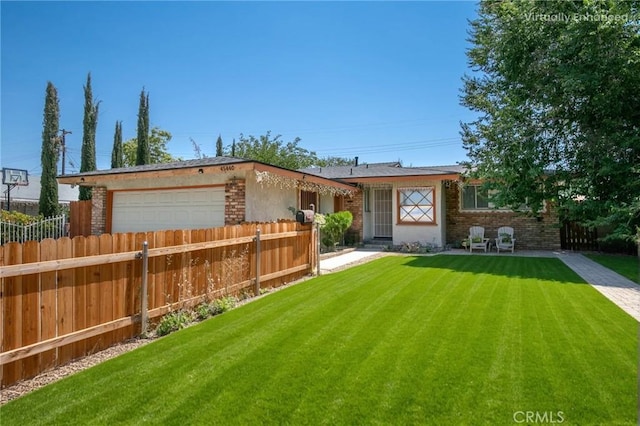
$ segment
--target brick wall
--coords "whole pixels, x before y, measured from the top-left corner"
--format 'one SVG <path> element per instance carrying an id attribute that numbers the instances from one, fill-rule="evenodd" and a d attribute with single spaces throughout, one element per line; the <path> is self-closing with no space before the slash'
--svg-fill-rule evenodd
<path id="1" fill-rule="evenodd" d="M 460 211 L 460 198 L 458 185 L 454 183 L 446 190 L 446 234 L 447 244 L 457 245 L 464 239 L 468 237 L 469 227 L 474 226 L 483 226 L 485 230 L 485 237 L 496 238 L 498 228 L 502 226 L 513 226 L 516 240 L 516 250 L 522 249 L 535 250 L 555 250 L 560 249 L 560 233 L 558 217 L 554 210 L 549 208 L 538 217 L 531 217 L 509 211 L 464 212 Z"/>
<path id="2" fill-rule="evenodd" d="M 358 242 L 363 241 L 363 211 L 364 207 L 363 202 L 363 190 L 358 190 L 350 197 L 345 197 L 344 202 L 344 209 L 351 212 L 353 216 L 353 220 L 352 225 L 349 229 L 356 237 Z"/>
<path id="3" fill-rule="evenodd" d="M 245 180 L 234 179 L 225 184 L 225 225 L 232 225 L 239 224 L 245 221 L 246 213 L 246 203 L 245 199 L 246 195 L 246 184 Z"/>
<path id="4" fill-rule="evenodd" d="M 92 201 L 91 221 L 91 235 L 100 235 L 106 232 L 106 224 L 107 192 L 106 187 L 94 187 L 92 193 L 91 203 Z"/>

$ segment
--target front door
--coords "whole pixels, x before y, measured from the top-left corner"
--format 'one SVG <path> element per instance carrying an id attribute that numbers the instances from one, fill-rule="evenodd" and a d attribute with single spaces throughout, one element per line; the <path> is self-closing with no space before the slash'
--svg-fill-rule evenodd
<path id="1" fill-rule="evenodd" d="M 392 189 L 373 189 L 373 210 L 374 232 L 374 238 L 392 238 Z"/>

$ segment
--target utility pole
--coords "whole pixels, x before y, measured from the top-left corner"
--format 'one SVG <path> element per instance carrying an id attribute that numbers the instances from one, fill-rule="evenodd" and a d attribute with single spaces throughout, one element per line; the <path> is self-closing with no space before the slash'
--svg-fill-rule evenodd
<path id="1" fill-rule="evenodd" d="M 62 162 L 61 175 L 65 175 L 66 150 L 66 146 L 65 142 L 66 138 L 66 134 L 72 134 L 72 131 L 69 131 L 65 129 L 61 129 L 60 132 L 61 132 L 61 136 L 55 138 L 57 143 L 59 144 L 58 149 L 60 150 L 58 151 L 62 153 Z"/>

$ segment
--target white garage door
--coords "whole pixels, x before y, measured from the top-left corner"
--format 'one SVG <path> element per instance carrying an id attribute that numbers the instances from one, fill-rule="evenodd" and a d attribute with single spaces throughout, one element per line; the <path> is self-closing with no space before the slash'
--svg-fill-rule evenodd
<path id="1" fill-rule="evenodd" d="M 224 188 L 217 187 L 215 188 L 196 188 L 164 190 L 115 192 L 113 197 L 112 218 L 112 233 L 181 229 L 198 229 L 224 226 L 224 203 L 225 199 Z"/>

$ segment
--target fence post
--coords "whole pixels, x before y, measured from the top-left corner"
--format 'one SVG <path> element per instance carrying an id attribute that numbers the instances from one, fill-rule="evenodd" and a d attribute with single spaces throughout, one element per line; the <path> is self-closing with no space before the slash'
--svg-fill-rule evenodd
<path id="1" fill-rule="evenodd" d="M 142 259 L 142 266 L 141 305 L 141 333 L 143 336 L 147 333 L 148 323 L 148 296 L 147 292 L 148 282 L 147 280 L 148 276 L 148 242 L 144 241 L 141 255 Z"/>
<path id="2" fill-rule="evenodd" d="M 316 260 L 317 276 L 321 276 L 320 261 L 320 225 L 319 223 L 315 223 L 315 231 L 316 236 L 315 241 Z"/>
<path id="3" fill-rule="evenodd" d="M 254 293 L 256 297 L 260 295 L 260 271 L 261 245 L 260 238 L 261 230 L 258 228 L 256 231 L 256 235 L 255 239 L 256 243 L 256 273 Z"/>

